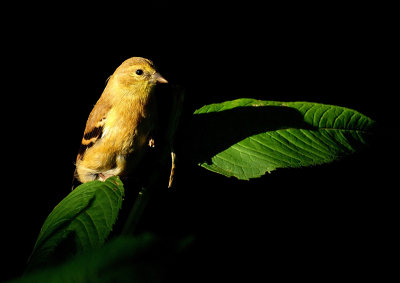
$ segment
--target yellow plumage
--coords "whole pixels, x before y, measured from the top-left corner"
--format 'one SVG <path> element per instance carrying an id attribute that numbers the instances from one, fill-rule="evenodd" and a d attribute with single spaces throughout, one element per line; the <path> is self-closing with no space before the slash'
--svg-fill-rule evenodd
<path id="1" fill-rule="evenodd" d="M 80 150 L 77 157 L 75 176 L 82 183 L 94 180 L 103 180 L 116 175 L 126 175 L 131 168 L 135 167 L 140 160 L 144 152 L 144 146 L 153 145 L 151 134 L 154 127 L 156 115 L 155 104 L 152 94 L 155 84 L 168 82 L 156 71 L 151 60 L 139 57 L 133 57 L 123 62 L 109 79 L 105 89 L 90 114 L 86 126 Z"/>

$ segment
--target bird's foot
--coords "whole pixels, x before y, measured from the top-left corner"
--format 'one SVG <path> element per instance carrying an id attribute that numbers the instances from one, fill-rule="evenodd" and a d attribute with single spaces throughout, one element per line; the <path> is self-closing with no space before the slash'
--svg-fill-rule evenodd
<path id="1" fill-rule="evenodd" d="M 98 173 L 98 180 L 102 181 L 103 182 L 107 180 L 109 178 L 115 175 L 108 174 Z"/>
<path id="2" fill-rule="evenodd" d="M 150 138 L 148 143 L 149 147 L 154 148 L 155 146 L 155 142 L 153 138 Z"/>

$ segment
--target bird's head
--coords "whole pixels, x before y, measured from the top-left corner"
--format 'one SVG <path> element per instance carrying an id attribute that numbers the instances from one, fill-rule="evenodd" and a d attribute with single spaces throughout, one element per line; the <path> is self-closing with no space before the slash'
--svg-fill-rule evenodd
<path id="1" fill-rule="evenodd" d="M 154 85 L 158 83 L 167 83 L 167 80 L 160 75 L 156 70 L 151 60 L 146 59 L 141 57 L 133 57 L 124 61 L 116 70 L 110 79 L 114 81 L 113 83 L 117 84 L 119 88 L 137 92 L 150 92 Z"/>

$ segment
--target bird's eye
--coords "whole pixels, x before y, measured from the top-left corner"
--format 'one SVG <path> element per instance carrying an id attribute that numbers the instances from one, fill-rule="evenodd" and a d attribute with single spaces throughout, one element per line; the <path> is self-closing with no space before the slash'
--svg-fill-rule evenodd
<path id="1" fill-rule="evenodd" d="M 136 74 L 138 75 L 142 75 L 143 74 L 143 70 L 142 69 L 138 69 L 137 71 L 136 69 Z"/>

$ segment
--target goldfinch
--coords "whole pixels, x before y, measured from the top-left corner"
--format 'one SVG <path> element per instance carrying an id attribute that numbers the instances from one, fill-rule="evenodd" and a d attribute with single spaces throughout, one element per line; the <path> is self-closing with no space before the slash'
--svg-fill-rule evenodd
<path id="1" fill-rule="evenodd" d="M 76 161 L 75 178 L 84 183 L 95 180 L 103 181 L 112 176 L 124 176 L 139 163 L 145 151 L 145 146 L 154 146 L 154 140 L 150 137 L 155 125 L 156 112 L 153 94 L 155 84 L 168 82 L 158 73 L 150 60 L 139 57 L 132 57 L 122 63 L 108 80 L 107 84 L 101 96 L 92 110 L 87 121 L 81 145 Z"/>

